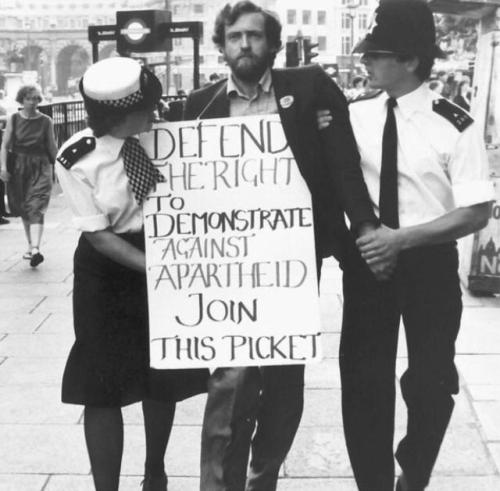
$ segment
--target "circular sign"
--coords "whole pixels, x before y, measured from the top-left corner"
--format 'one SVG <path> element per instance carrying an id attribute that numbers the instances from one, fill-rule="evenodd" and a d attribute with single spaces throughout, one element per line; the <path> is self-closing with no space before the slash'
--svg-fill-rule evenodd
<path id="1" fill-rule="evenodd" d="M 126 37 L 128 42 L 135 44 L 139 44 L 144 41 L 147 35 L 150 34 L 151 30 L 152 29 L 148 28 L 142 19 L 134 18 L 136 19 L 131 19 L 126 23 L 124 28 L 121 30 L 121 34 L 122 34 Z"/>

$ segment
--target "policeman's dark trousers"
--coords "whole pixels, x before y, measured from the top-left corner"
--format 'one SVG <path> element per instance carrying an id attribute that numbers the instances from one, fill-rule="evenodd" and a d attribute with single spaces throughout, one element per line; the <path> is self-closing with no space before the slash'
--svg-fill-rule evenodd
<path id="1" fill-rule="evenodd" d="M 303 407 L 304 366 L 300 365 L 282 366 L 217 368 L 211 376 L 208 385 L 208 395 L 203 422 L 201 452 L 201 472 L 200 487 L 201 491 L 270 491 L 276 490 L 279 469 L 291 446 L 301 418 Z M 250 448 L 252 456 L 247 480 L 247 471 Z"/>
<path id="2" fill-rule="evenodd" d="M 424 489 L 427 485 L 454 407 L 452 395 L 458 393 L 458 377 L 454 361 L 455 350 L 454 345 L 458 332 L 462 309 L 461 294 L 458 276 L 458 258 L 455 243 L 404 251 L 400 256 L 394 280 L 377 282 L 361 261 L 351 261 L 350 267 L 344 267 L 344 309 L 340 353 L 343 422 L 348 451 L 358 487 L 362 491 L 392 491 L 394 486 L 394 468 L 393 447 L 395 391 L 395 366 L 399 325 L 402 316 L 406 335 L 408 355 L 408 366 L 401 379 L 401 389 L 407 408 L 407 431 L 397 448 L 396 457 L 411 486 Z"/>

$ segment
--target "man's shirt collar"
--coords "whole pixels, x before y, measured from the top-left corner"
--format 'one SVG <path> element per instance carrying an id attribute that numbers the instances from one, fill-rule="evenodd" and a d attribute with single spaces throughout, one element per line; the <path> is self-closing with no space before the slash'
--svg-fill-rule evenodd
<path id="1" fill-rule="evenodd" d="M 412 91 L 398 98 L 397 99 L 397 105 L 400 111 L 402 116 L 406 119 L 410 118 L 413 113 L 417 111 L 425 110 L 428 106 L 428 90 L 426 84 L 422 83 L 419 87 Z"/>

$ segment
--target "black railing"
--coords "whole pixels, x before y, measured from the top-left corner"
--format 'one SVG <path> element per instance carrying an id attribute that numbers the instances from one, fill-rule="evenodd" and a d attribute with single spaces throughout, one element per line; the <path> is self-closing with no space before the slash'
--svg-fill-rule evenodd
<path id="1" fill-rule="evenodd" d="M 71 101 L 67 102 L 55 103 L 48 105 L 40 106 L 39 110 L 53 119 L 55 136 L 58 147 L 71 136 L 82 129 L 86 127 L 86 112 L 82 101 Z"/>
<path id="2" fill-rule="evenodd" d="M 51 117 L 53 121 L 56 141 L 59 148 L 69 137 L 86 127 L 86 113 L 83 101 L 68 101 L 44 105 L 39 106 L 39 110 L 43 113 Z M 163 96 L 162 98 L 165 102 L 172 103 L 170 111 L 171 113 L 170 117 L 164 114 L 160 115 L 172 120 L 177 120 L 181 118 L 183 103 L 186 97 L 178 96 Z"/>

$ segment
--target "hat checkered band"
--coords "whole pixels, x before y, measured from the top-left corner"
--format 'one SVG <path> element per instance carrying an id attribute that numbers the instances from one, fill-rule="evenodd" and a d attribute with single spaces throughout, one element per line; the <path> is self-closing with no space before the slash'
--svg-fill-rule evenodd
<path id="1" fill-rule="evenodd" d="M 95 101 L 104 105 L 117 108 L 126 108 L 134 105 L 139 102 L 143 100 L 143 95 L 141 90 L 137 90 L 137 91 L 123 98 L 112 100 L 105 100 Z"/>

